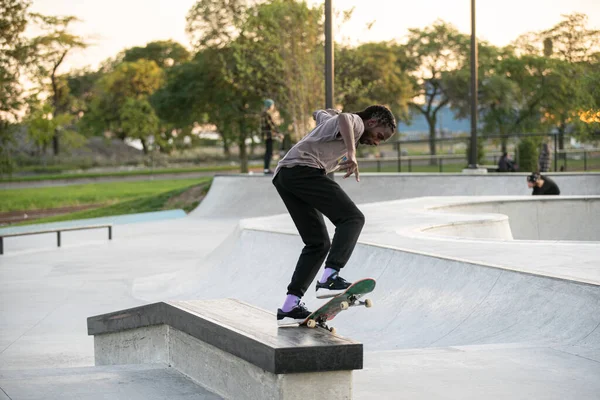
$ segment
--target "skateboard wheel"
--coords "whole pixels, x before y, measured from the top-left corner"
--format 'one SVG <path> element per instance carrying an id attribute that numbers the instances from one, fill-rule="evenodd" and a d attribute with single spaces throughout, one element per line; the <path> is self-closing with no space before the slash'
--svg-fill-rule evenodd
<path id="1" fill-rule="evenodd" d="M 336 334 L 336 332 L 337 332 L 335 328 L 331 327 L 329 330 L 332 334 Z"/>
<path id="2" fill-rule="evenodd" d="M 368 308 L 372 307 L 373 303 L 372 300 L 368 299 L 366 299 L 365 302 L 365 307 Z"/>
<path id="3" fill-rule="evenodd" d="M 315 328 L 316 326 L 316 321 L 312 319 L 311 319 L 307 321 L 307 327 L 311 328 Z"/>
<path id="4" fill-rule="evenodd" d="M 349 308 L 349 303 L 345 301 L 340 303 L 340 308 L 341 310 L 345 310 Z"/>

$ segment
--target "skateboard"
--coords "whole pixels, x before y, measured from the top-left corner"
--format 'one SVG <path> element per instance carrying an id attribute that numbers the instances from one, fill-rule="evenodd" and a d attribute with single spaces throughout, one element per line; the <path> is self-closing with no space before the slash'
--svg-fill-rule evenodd
<path id="1" fill-rule="evenodd" d="M 311 313 L 300 325 L 310 328 L 320 327 L 328 330 L 335 334 L 335 328 L 327 326 L 327 321 L 332 320 L 340 312 L 354 306 L 363 306 L 370 308 L 373 304 L 370 298 L 360 302 L 360 298 L 374 290 L 376 283 L 375 279 L 367 278 L 355 282 L 343 292 L 330 299 L 324 304 L 316 310 Z"/>

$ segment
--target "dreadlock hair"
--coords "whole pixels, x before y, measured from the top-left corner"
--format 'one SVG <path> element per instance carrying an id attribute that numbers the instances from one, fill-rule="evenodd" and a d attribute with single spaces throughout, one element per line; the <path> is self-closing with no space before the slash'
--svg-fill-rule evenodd
<path id="1" fill-rule="evenodd" d="M 380 105 L 374 105 L 370 106 L 363 110 L 355 113 L 360 116 L 364 120 L 374 119 L 380 124 L 391 128 L 394 133 L 396 130 L 396 121 L 392 113 L 386 106 Z"/>

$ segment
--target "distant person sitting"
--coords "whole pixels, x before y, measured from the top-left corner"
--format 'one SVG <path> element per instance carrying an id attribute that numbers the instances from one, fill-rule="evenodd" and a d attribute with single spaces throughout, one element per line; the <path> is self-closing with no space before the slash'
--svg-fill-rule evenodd
<path id="1" fill-rule="evenodd" d="M 498 163 L 498 172 L 516 172 L 516 168 L 515 164 L 507 152 L 504 152 Z"/>
<path id="2" fill-rule="evenodd" d="M 550 146 L 547 141 L 544 141 L 541 146 L 541 149 L 538 160 L 539 171 L 542 172 L 547 172 L 550 170 L 551 158 L 551 150 Z"/>
<path id="3" fill-rule="evenodd" d="M 533 173 L 527 177 L 527 183 L 529 188 L 533 188 L 532 195 L 559 195 L 560 191 L 557 185 L 554 181 L 549 178 L 538 173 Z"/>

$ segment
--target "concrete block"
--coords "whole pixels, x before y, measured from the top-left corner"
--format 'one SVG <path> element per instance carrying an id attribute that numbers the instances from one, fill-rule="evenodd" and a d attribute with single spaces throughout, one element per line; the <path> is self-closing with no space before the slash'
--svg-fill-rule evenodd
<path id="1" fill-rule="evenodd" d="M 153 364 L 158 363 L 168 364 L 169 360 L 168 337 L 170 328 L 166 325 L 158 325 L 112 333 L 95 335 L 94 340 L 95 365 Z"/>
<path id="2" fill-rule="evenodd" d="M 171 328 L 169 332 L 170 364 L 180 372 L 188 376 L 209 390 L 227 399 L 252 400 L 258 399 L 265 400 L 352 399 L 352 371 L 335 371 L 312 373 L 274 374 L 197 339 L 178 330 Z"/>

